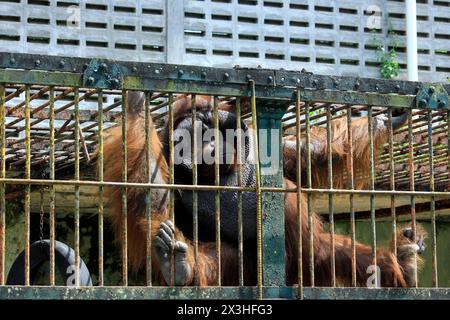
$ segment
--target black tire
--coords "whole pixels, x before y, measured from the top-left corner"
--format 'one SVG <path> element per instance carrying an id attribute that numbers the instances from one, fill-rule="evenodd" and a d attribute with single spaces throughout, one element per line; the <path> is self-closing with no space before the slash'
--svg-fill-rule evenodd
<path id="1" fill-rule="evenodd" d="M 74 250 L 67 245 L 59 241 L 55 241 L 55 265 L 62 276 L 67 286 L 75 284 L 68 284 L 74 278 L 75 254 Z M 37 271 L 42 264 L 50 259 L 50 240 L 46 239 L 41 241 L 39 240 L 30 245 L 30 284 L 33 284 L 37 273 Z M 15 260 L 8 274 L 6 285 L 25 285 L 25 271 L 24 267 L 25 263 L 25 252 L 23 251 Z M 80 256 L 79 263 L 79 272 L 80 286 L 92 286 L 92 280 L 88 268 Z"/>

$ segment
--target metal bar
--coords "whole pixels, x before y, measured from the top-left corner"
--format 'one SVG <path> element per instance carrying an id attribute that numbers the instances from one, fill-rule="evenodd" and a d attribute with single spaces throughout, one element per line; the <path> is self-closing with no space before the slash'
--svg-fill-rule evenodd
<path id="1" fill-rule="evenodd" d="M 75 286 L 79 286 L 80 282 L 79 266 L 80 260 L 80 186 L 75 185 L 75 198 L 74 229 L 74 240 L 75 262 Z M 79 133 L 80 129 L 79 108 L 79 93 L 77 87 L 74 92 L 74 114 L 75 126 L 74 131 L 75 147 L 74 151 L 75 155 L 75 168 L 74 179 L 79 182 L 80 178 L 80 144 Z"/>
<path id="2" fill-rule="evenodd" d="M 395 191 L 395 164 L 393 154 L 394 149 L 393 144 L 394 136 L 393 138 L 392 115 L 392 109 L 388 107 L 388 127 L 389 143 L 388 141 L 389 146 L 388 151 L 389 149 L 389 167 L 390 185 L 392 190 Z M 393 244 L 392 248 L 394 256 L 397 256 L 397 223 L 395 201 L 395 196 L 391 194 L 391 206 L 392 228 L 392 234 Z"/>
<path id="3" fill-rule="evenodd" d="M 20 287 L 14 286 L 1 286 L 0 291 L 0 299 L 18 299 L 25 300 L 48 299 L 61 300 L 65 299 L 76 300 L 113 300 L 124 299 L 129 300 L 178 299 L 255 299 L 257 295 L 257 287 L 209 287 L 201 288 L 189 286 L 180 288 L 176 291 L 169 287 L 147 287 L 133 286 L 117 289 L 117 287 L 93 287 L 75 288 L 59 286 L 55 287 L 43 286 Z M 450 288 L 431 288 L 427 289 L 411 288 L 382 288 L 375 290 L 363 287 L 353 288 L 332 288 L 322 287 L 312 288 L 304 287 L 304 296 L 305 300 L 316 300 L 321 299 L 334 300 L 338 299 L 377 300 L 429 300 L 433 299 L 450 300 Z M 292 299 L 296 297 L 297 287 L 263 287 L 264 296 L 280 298 L 279 292 L 282 291 L 282 298 Z"/>
<path id="4" fill-rule="evenodd" d="M 198 169 L 197 164 L 198 160 L 197 157 L 198 151 L 197 138 L 197 117 L 196 100 L 196 96 L 192 95 L 191 99 L 192 121 L 192 127 L 193 129 L 191 145 L 192 146 L 191 150 L 192 168 L 192 185 L 198 185 Z M 198 192 L 194 190 L 192 192 L 192 202 L 193 224 L 193 232 L 194 252 L 195 262 L 197 266 L 199 262 L 198 237 Z"/>
<path id="5" fill-rule="evenodd" d="M 368 128 L 369 152 L 370 182 L 370 190 L 375 190 L 374 181 L 375 181 L 374 176 L 375 175 L 374 168 L 374 148 L 373 125 L 373 120 L 372 107 L 370 106 L 368 110 Z M 377 257 L 376 250 L 377 252 L 376 233 L 376 222 L 375 201 L 375 197 L 373 193 L 370 196 L 371 225 L 372 241 L 371 245 L 372 247 L 372 265 L 375 266 L 374 273 L 375 279 L 378 279 L 377 261 Z M 377 283 L 377 287 L 380 285 Z"/>
<path id="6" fill-rule="evenodd" d="M 226 191 L 256 192 L 256 187 L 251 187 L 200 185 L 197 186 L 181 184 L 160 184 L 112 182 L 103 181 L 105 182 L 82 180 L 84 181 L 66 180 L 51 180 L 37 179 L 15 178 L 0 178 L 0 183 L 11 185 L 24 185 L 28 184 L 33 185 L 52 185 L 81 186 L 97 186 L 124 188 L 124 187 L 143 188 L 168 189 L 168 190 L 175 189 L 186 190 L 209 191 L 221 190 Z M 429 197 L 433 194 L 437 197 L 450 197 L 450 192 L 446 191 L 436 191 L 432 193 L 428 191 L 409 191 L 397 190 L 394 192 L 391 190 L 358 190 L 338 189 L 302 188 L 302 192 L 314 194 L 324 194 L 333 193 L 337 195 L 344 194 L 370 195 L 371 194 L 378 196 L 395 194 L 397 196 L 422 196 Z M 261 192 L 271 192 L 282 193 L 289 192 L 296 193 L 298 188 L 265 187 L 261 187 Z"/>
<path id="7" fill-rule="evenodd" d="M 147 226 L 146 241 L 146 286 L 152 286 L 152 236 L 151 232 L 152 220 L 152 201 L 151 190 L 149 187 L 146 191 L 146 222 Z M 151 184 L 152 175 L 151 168 L 152 153 L 151 146 L 151 131 L 152 121 L 150 109 L 150 105 L 151 93 L 146 91 L 145 98 L 145 146 L 147 171 L 147 182 Z"/>
<path id="8" fill-rule="evenodd" d="M 331 286 L 334 287 L 336 286 L 336 277 L 335 254 L 335 239 L 334 235 L 335 231 L 334 222 L 333 197 L 333 193 L 329 193 L 328 196 L 329 222 L 330 228 L 330 232 L 331 254 L 330 252 L 331 257 L 330 261 L 331 267 Z M 333 189 L 333 157 L 331 143 L 332 145 L 331 108 L 329 104 L 326 109 L 327 121 L 327 128 L 326 126 L 327 134 L 327 148 L 328 160 L 327 164 L 328 170 L 328 185 L 329 189 Z"/>
<path id="9" fill-rule="evenodd" d="M 238 277 L 239 281 L 239 286 L 244 286 L 244 260 L 243 237 L 243 224 L 242 191 L 237 191 L 238 213 L 238 263 L 239 273 Z M 242 188 L 242 153 L 244 149 L 242 147 L 242 127 L 241 120 L 242 122 L 241 109 L 241 99 L 237 97 L 236 104 L 236 117 L 237 121 L 236 125 L 237 129 L 237 178 L 238 186 Z"/>
<path id="10" fill-rule="evenodd" d="M 168 97 L 169 117 L 169 121 L 168 119 L 169 125 L 169 183 L 174 185 L 174 115 L 173 104 L 174 100 L 172 92 Z M 169 208 L 170 220 L 175 223 L 175 207 L 174 200 L 175 196 L 174 189 L 170 189 L 169 194 Z M 171 251 L 170 268 L 170 286 L 174 286 L 174 278 L 175 272 L 174 255 Z M 174 242 L 174 239 L 171 240 Z"/>
<path id="11" fill-rule="evenodd" d="M 146 76 L 152 79 L 160 79 L 166 77 L 172 80 L 180 79 L 186 82 L 201 80 L 207 82 L 227 82 L 241 84 L 246 84 L 248 80 L 247 74 L 254 80 L 256 85 L 267 85 L 269 76 L 272 76 L 273 83 L 279 86 L 300 86 L 306 88 L 312 88 L 316 90 L 331 89 L 342 91 L 351 91 L 393 93 L 401 92 L 406 95 L 415 95 L 419 83 L 411 81 L 374 79 L 343 76 L 331 77 L 323 75 L 304 73 L 297 71 L 253 69 L 241 68 L 216 68 L 180 65 L 169 65 L 158 63 L 146 63 L 117 61 L 101 59 L 105 64 L 118 66 L 124 77 L 137 77 Z M 54 56 L 36 54 L 8 53 L 2 52 L 0 56 L 0 68 L 5 69 L 15 68 L 19 69 L 55 71 L 61 74 L 68 73 L 74 73 L 80 76 L 83 72 L 85 64 L 91 62 L 91 58 L 65 57 L 60 57 L 56 60 Z M 30 77 L 22 78 L 32 80 L 36 83 L 47 79 L 34 78 Z M 444 85 L 446 91 L 450 93 L 450 85 Z M 158 73 L 147 72 L 148 70 L 162 70 Z M 229 74 L 227 80 L 223 80 L 225 73 Z M 184 73 L 179 73 L 180 68 Z"/>
<path id="12" fill-rule="evenodd" d="M 297 274 L 298 282 L 298 295 L 299 299 L 304 299 L 303 290 L 303 268 L 302 231 L 302 206 L 301 199 L 302 201 L 301 190 L 302 192 L 301 183 L 301 173 L 302 169 L 301 164 L 301 140 L 300 115 L 301 111 L 300 98 L 300 91 L 297 87 L 296 92 L 296 149 L 297 157 L 296 170 L 297 174 L 296 178 L 297 182 L 297 222 L 298 226 L 297 230 L 298 236 L 298 241 L 297 245 L 298 251 L 298 276 Z"/>
<path id="13" fill-rule="evenodd" d="M 412 123 L 413 111 L 409 109 L 408 118 L 408 142 L 409 146 L 408 150 L 409 158 L 408 156 L 409 166 L 409 178 L 410 190 L 413 191 L 415 190 L 414 171 L 414 155 L 413 134 Z M 415 209 L 416 203 L 416 199 L 414 195 L 411 195 L 411 227 L 413 232 L 413 236 L 414 242 L 416 235 L 416 207 Z M 417 257 L 415 254 L 414 264 L 415 262 L 416 267 L 414 271 L 414 287 L 418 286 L 417 262 Z"/>
<path id="14" fill-rule="evenodd" d="M 104 187 L 99 185 L 99 189 L 98 226 L 98 286 L 104 286 Z M 97 160 L 98 180 L 103 183 L 104 179 L 104 136 L 103 132 L 104 128 L 103 113 L 103 92 L 99 90 L 97 102 L 98 106 L 98 130 L 97 134 L 98 138 L 98 156 Z"/>
<path id="15" fill-rule="evenodd" d="M 253 137 L 255 145 L 254 151 L 255 161 L 256 190 L 257 200 L 257 229 L 256 227 L 257 235 L 257 275 L 258 297 L 259 300 L 262 300 L 263 296 L 263 286 L 262 243 L 262 222 L 261 199 L 261 178 L 260 165 L 258 135 L 257 115 L 255 85 L 254 81 L 250 80 L 251 98 L 251 103 L 252 123 L 254 131 L 254 137 Z"/>
<path id="16" fill-rule="evenodd" d="M 38 92 L 30 96 L 30 101 L 34 100 L 38 98 L 41 98 L 50 88 L 51 87 L 47 86 L 42 88 Z M 19 109 L 25 105 L 25 101 L 23 101 L 14 106 L 9 108 L 8 113 L 9 114 L 13 113 L 14 111 Z"/>
<path id="17" fill-rule="evenodd" d="M 214 96 L 214 106 L 213 110 L 214 126 L 214 147 L 215 151 L 214 156 L 215 157 L 214 162 L 215 182 L 215 186 L 220 186 L 220 156 L 221 152 L 219 123 L 218 112 L 218 107 L 219 101 L 217 96 Z M 217 285 L 221 287 L 221 276 L 222 272 L 221 263 L 221 237 L 220 204 L 220 192 L 218 189 L 215 194 L 215 218 L 216 232 L 215 236 L 217 257 L 217 268 L 218 278 Z"/>
<path id="18" fill-rule="evenodd" d="M 24 209 L 25 223 L 25 260 L 25 286 L 30 286 L 30 197 L 31 187 L 29 183 L 25 187 Z M 25 147 L 26 151 L 25 176 L 26 180 L 31 178 L 31 149 L 30 126 L 30 89 L 28 85 L 25 90 L 25 102 L 26 100 L 25 109 Z"/>
<path id="19" fill-rule="evenodd" d="M 430 205 L 431 216 L 432 238 L 432 272 L 433 286 L 438 288 L 438 278 L 437 255 L 437 249 L 436 226 L 435 198 L 433 192 L 435 191 L 434 168 L 434 161 L 433 142 L 432 138 L 433 134 L 432 119 L 432 112 L 430 108 L 428 111 L 428 146 L 430 173 L 430 192 L 432 193 Z"/>
<path id="20" fill-rule="evenodd" d="M 311 287 L 314 287 L 314 281 L 315 277 L 314 272 L 314 235 L 313 237 L 314 229 L 313 220 L 312 201 L 313 201 L 311 193 L 308 193 L 308 204 L 307 202 L 308 210 L 308 216 L 309 238 L 309 263 L 310 283 Z M 311 139 L 310 120 L 310 116 L 309 103 L 306 103 L 305 106 L 306 134 L 306 159 L 307 187 L 312 189 L 311 156 Z"/>
<path id="21" fill-rule="evenodd" d="M 350 215 L 350 231 L 352 253 L 351 260 L 352 287 L 357 287 L 356 266 L 356 231 L 355 216 L 354 199 L 354 195 L 350 193 L 349 197 Z M 348 145 L 347 170 L 348 174 L 347 181 L 348 185 L 348 189 L 354 191 L 354 177 L 353 156 L 354 158 L 353 149 L 353 136 L 351 106 L 348 106 L 346 114 L 347 116 Z"/>
<path id="22" fill-rule="evenodd" d="M 0 286 L 5 285 L 5 251 L 6 247 L 5 244 L 6 218 L 5 195 L 5 184 L 0 184 Z M 0 175 L 1 179 L 6 177 L 6 149 L 5 126 L 6 113 L 5 104 L 5 87 L 2 83 L 0 86 L 0 144 L 1 152 Z"/>
<path id="23" fill-rule="evenodd" d="M 55 188 L 53 184 L 50 188 L 49 214 L 50 252 L 50 264 L 49 281 L 50 285 L 55 285 Z M 55 115 L 54 110 L 54 102 L 55 98 L 54 93 L 54 87 L 51 87 L 49 94 L 49 134 L 50 138 L 49 145 L 49 168 L 50 174 L 49 179 L 54 181 L 55 177 L 55 140 L 54 119 Z"/>
<path id="24" fill-rule="evenodd" d="M 128 190 L 126 187 L 122 189 L 122 196 L 121 200 L 122 206 L 122 221 L 121 219 L 122 227 L 122 286 L 128 286 L 128 237 L 127 200 L 127 196 Z M 121 120 L 122 128 L 122 182 L 127 183 L 127 163 L 128 159 L 127 154 L 127 113 L 128 105 L 127 91 L 122 89 L 122 122 Z"/>

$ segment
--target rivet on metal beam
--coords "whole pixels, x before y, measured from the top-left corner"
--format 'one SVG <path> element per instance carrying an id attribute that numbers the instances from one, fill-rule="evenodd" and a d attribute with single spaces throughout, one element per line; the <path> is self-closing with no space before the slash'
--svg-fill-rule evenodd
<path id="1" fill-rule="evenodd" d="M 338 79 L 334 78 L 333 77 L 333 81 L 332 79 L 334 87 L 339 87 L 337 86 L 341 83 L 340 82 Z"/>
<path id="2" fill-rule="evenodd" d="M 36 66 L 40 66 L 41 62 L 40 60 L 36 60 L 35 63 Z"/>
<path id="3" fill-rule="evenodd" d="M 184 71 L 181 69 L 179 70 L 178 71 L 178 76 L 183 76 L 184 75 Z"/>
<path id="4" fill-rule="evenodd" d="M 201 74 L 201 78 L 204 79 L 206 79 L 207 75 L 207 74 L 204 70 Z"/>
<path id="5" fill-rule="evenodd" d="M 61 68 L 65 66 L 65 61 L 64 60 L 60 60 L 59 64 Z"/>
<path id="6" fill-rule="evenodd" d="M 426 107 L 428 103 L 429 102 L 425 99 L 421 99 L 419 102 L 419 106 L 422 107 Z"/>
<path id="7" fill-rule="evenodd" d="M 231 77 L 230 76 L 229 73 L 224 73 L 224 79 L 227 80 Z"/>
<path id="8" fill-rule="evenodd" d="M 269 76 L 268 79 L 267 78 L 269 84 L 273 83 L 273 77 L 271 76 Z"/>

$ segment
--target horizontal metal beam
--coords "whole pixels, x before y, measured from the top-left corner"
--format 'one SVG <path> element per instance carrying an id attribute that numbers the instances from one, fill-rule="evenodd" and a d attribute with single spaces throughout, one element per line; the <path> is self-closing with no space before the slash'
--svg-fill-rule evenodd
<path id="1" fill-rule="evenodd" d="M 247 84 L 207 82 L 188 80 L 182 80 L 159 79 L 142 77 L 126 76 L 123 81 L 123 89 L 136 90 L 148 90 L 157 92 L 190 93 L 212 95 L 235 96 L 248 97 L 251 95 Z M 305 102 L 323 102 L 341 104 L 354 104 L 410 108 L 415 106 L 415 96 L 395 94 L 383 94 L 367 92 L 305 89 L 301 90 L 301 100 Z M 62 72 L 33 70 L 28 70 L 0 69 L 0 82 L 7 83 L 70 86 L 80 87 L 82 84 L 82 74 Z M 265 99 L 285 101 L 294 101 L 295 97 L 295 90 L 290 87 L 280 87 L 263 85 L 255 87 L 255 92 L 258 99 Z"/>
<path id="2" fill-rule="evenodd" d="M 395 93 L 403 95 L 416 95 L 425 83 L 397 80 L 388 80 L 341 76 L 316 75 L 311 73 L 299 71 L 272 70 L 253 68 L 218 68 L 194 66 L 151 63 L 116 61 L 101 59 L 96 59 L 99 64 L 105 64 L 107 68 L 114 65 L 120 68 L 123 77 L 129 76 L 142 78 L 166 80 L 196 81 L 213 83 L 217 86 L 232 84 L 246 85 L 249 80 L 254 80 L 256 86 L 297 87 L 304 89 L 346 91 L 389 93 Z M 0 56 L 0 69 L 9 68 L 31 70 L 39 70 L 78 73 L 82 75 L 93 59 L 84 58 L 64 57 L 33 54 L 7 53 L 2 52 Z M 444 88 L 450 94 L 450 84 L 445 84 Z"/>
<path id="3" fill-rule="evenodd" d="M 18 299 L 25 300 L 47 299 L 58 300 L 74 299 L 79 300 L 109 300 L 122 299 L 126 300 L 179 299 L 257 299 L 257 287 L 251 287 L 141 287 L 137 286 L 129 287 L 94 287 L 32 286 L 0 286 L 0 300 Z M 308 300 L 312 299 L 317 300 L 323 299 L 332 300 L 364 300 L 369 299 L 378 300 L 450 300 L 450 288 L 383 288 L 379 289 L 361 288 L 339 288 L 321 287 L 309 288 L 303 288 L 304 299 Z M 263 287 L 264 297 L 270 299 L 276 298 L 291 299 L 297 299 L 297 287 Z"/>

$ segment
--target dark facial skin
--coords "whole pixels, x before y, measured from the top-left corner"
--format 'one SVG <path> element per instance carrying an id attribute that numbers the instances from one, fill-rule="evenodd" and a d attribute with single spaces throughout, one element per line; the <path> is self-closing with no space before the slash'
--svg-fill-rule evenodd
<path id="1" fill-rule="evenodd" d="M 226 141 L 226 129 L 236 130 L 236 117 L 234 113 L 219 109 L 218 113 L 219 121 L 219 129 L 225 141 L 219 142 L 221 162 L 219 166 L 220 186 L 238 186 L 236 158 L 237 137 L 233 136 L 233 141 Z M 229 241 L 236 242 L 238 238 L 238 227 L 237 192 L 221 190 L 219 194 L 220 200 L 221 236 Z M 215 201 L 216 191 L 197 191 L 198 201 L 199 236 L 201 240 L 213 240 L 215 235 Z M 185 190 L 177 193 L 178 197 L 176 205 L 176 223 L 186 227 L 181 229 L 188 235 L 192 232 L 193 199 L 191 191 Z M 242 192 L 243 199 L 242 203 L 244 227 L 244 238 L 254 239 L 256 235 L 256 194 L 251 192 Z M 180 154 L 181 159 L 174 166 L 175 184 L 192 184 L 192 154 Z M 244 186 L 255 186 L 254 165 L 247 162 L 250 148 L 250 140 L 247 135 L 241 144 L 246 152 L 242 152 L 242 177 Z M 197 110 L 196 131 L 197 136 L 214 129 L 214 119 L 212 110 Z M 188 131 L 192 136 L 192 114 L 187 113 L 185 117 L 176 123 L 174 134 L 175 145 L 192 142 L 182 138 Z M 198 185 L 215 185 L 215 162 L 212 163 L 202 163 L 197 165 Z M 217 150 L 213 133 L 198 145 L 197 159 L 201 157 L 202 153 L 214 157 Z M 241 123 L 244 138 L 248 129 L 245 123 Z M 231 163 L 226 162 L 232 159 Z"/>

